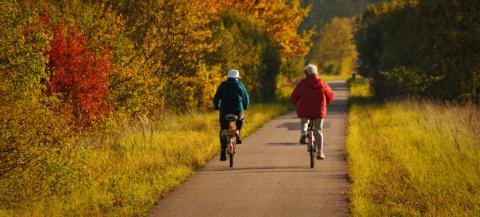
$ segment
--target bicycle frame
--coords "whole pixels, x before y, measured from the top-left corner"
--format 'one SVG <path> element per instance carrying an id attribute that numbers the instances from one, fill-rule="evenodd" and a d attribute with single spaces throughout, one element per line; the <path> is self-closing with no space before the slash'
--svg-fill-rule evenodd
<path id="1" fill-rule="evenodd" d="M 236 144 L 236 139 L 238 135 L 238 131 L 233 128 L 233 125 L 234 121 L 229 121 L 229 131 L 226 136 L 228 137 L 229 141 L 229 143 L 227 147 L 227 153 L 232 154 L 236 153 L 235 152 Z"/>

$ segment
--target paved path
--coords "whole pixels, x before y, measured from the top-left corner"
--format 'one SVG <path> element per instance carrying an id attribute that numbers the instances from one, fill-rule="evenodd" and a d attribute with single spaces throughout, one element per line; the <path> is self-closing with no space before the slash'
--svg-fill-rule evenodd
<path id="1" fill-rule="evenodd" d="M 346 130 L 346 118 L 348 94 L 348 89 L 344 81 L 334 81 L 329 83 L 335 93 L 335 101 L 328 109 L 328 113 L 325 125 L 325 151 L 326 159 L 322 161 L 317 161 L 314 169 L 310 169 L 306 146 L 298 144 L 299 136 L 299 121 L 294 112 L 289 113 L 270 121 L 252 135 L 244 139 L 244 143 L 238 146 L 234 168 L 229 168 L 227 162 L 220 162 L 218 157 L 214 159 L 181 186 L 162 199 L 149 216 L 168 217 L 213 217 L 217 216 L 244 217 L 278 217 L 343 216 L 347 216 L 347 170 L 344 155 L 344 142 Z"/>

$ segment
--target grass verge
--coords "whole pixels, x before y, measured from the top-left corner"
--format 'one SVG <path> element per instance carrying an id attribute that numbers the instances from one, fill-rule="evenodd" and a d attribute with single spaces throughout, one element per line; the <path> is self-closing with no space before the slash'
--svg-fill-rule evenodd
<path id="1" fill-rule="evenodd" d="M 173 115 L 155 123 L 145 119 L 136 126 L 129 127 L 124 132 L 114 143 L 101 147 L 95 147 L 83 146 L 76 149 L 75 160 L 79 168 L 72 168 L 75 172 L 66 187 L 65 193 L 51 195 L 39 201 L 27 201 L 12 208 L 0 207 L 0 216 L 141 216 L 148 212 L 157 200 L 179 185 L 190 176 L 195 173 L 195 169 L 203 166 L 219 152 L 218 132 L 219 128 L 217 112 L 209 112 L 184 115 Z M 284 103 L 275 104 L 254 104 L 246 113 L 246 121 L 243 136 L 249 135 L 269 120 L 278 115 L 290 111 L 288 105 Z M 47 177 L 53 179 L 59 177 Z"/>
<path id="2" fill-rule="evenodd" d="M 427 101 L 411 100 L 381 103 L 375 102 L 370 95 L 367 83 L 356 80 L 351 83 L 351 102 L 348 122 L 347 153 L 351 184 L 349 191 L 351 216 L 480 216 L 480 114 L 478 106 L 468 105 L 440 105 Z"/>

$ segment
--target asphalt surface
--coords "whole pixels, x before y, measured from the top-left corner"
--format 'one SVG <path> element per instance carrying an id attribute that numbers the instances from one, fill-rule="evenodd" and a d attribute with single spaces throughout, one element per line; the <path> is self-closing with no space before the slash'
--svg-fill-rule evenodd
<path id="1" fill-rule="evenodd" d="M 188 217 L 213 217 L 217 216 L 244 217 L 277 217 L 346 216 L 348 211 L 347 192 L 347 167 L 344 155 L 344 143 L 345 139 L 348 95 L 348 89 L 345 81 L 331 81 L 330 85 L 334 91 L 335 102 L 328 106 L 327 118 L 324 124 L 324 145 L 325 160 L 316 160 L 315 168 L 310 168 L 306 145 L 299 145 L 299 120 L 294 111 L 273 119 L 252 135 L 243 139 L 243 144 L 237 146 L 237 151 L 234 168 L 229 168 L 228 161 L 220 162 L 218 156 L 209 162 L 206 167 L 190 178 L 181 186 L 164 197 L 152 210 L 149 216 Z"/>

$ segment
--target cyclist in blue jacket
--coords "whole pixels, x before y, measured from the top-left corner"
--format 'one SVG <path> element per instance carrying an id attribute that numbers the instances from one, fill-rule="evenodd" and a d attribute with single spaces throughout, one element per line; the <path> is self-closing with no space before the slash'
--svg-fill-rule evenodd
<path id="1" fill-rule="evenodd" d="M 247 91 L 240 79 L 239 71 L 234 69 L 230 69 L 227 75 L 227 79 L 220 84 L 214 96 L 213 102 L 215 110 L 219 110 L 220 133 L 223 129 L 228 129 L 228 122 L 225 118 L 225 115 L 230 114 L 234 114 L 238 116 L 236 123 L 236 128 L 241 132 L 245 117 L 244 112 L 249 106 L 249 96 Z M 224 138 L 220 135 L 221 151 L 220 160 L 225 162 L 226 158 L 226 149 L 227 143 Z M 242 142 L 239 136 L 237 139 L 237 144 L 241 144 Z"/>

